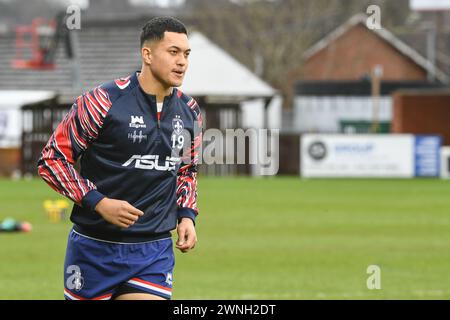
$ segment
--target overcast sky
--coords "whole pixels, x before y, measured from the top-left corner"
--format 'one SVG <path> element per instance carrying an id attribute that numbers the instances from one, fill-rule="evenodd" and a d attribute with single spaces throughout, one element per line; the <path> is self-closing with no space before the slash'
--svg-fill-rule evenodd
<path id="1" fill-rule="evenodd" d="M 179 5 L 183 4 L 185 0 L 129 0 L 131 4 L 135 4 L 144 5 L 142 4 L 157 5 L 163 7 L 167 7 L 171 5 Z M 89 0 L 55 0 L 61 2 L 62 2 L 66 4 L 76 4 L 83 8 L 87 7 L 89 2 Z"/>

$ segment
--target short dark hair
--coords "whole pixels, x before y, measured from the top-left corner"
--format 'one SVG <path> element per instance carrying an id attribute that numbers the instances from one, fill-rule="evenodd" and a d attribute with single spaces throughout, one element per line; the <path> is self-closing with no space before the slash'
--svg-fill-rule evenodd
<path id="1" fill-rule="evenodd" d="M 150 20 L 143 26 L 142 31 L 140 37 L 140 43 L 142 48 L 145 41 L 150 40 L 150 41 L 155 40 L 157 41 L 162 40 L 166 31 L 170 32 L 183 33 L 187 35 L 187 30 L 182 22 L 172 17 L 155 17 Z"/>

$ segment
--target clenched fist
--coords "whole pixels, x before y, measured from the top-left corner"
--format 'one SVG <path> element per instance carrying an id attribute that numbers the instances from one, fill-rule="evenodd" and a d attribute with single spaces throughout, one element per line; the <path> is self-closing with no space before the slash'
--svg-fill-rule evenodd
<path id="1" fill-rule="evenodd" d="M 138 219 L 138 218 L 144 214 L 142 211 L 134 207 L 126 201 L 111 199 L 105 197 L 96 205 L 95 210 L 98 213 L 107 221 L 112 224 L 118 226 L 122 228 L 127 228 L 133 225 Z"/>

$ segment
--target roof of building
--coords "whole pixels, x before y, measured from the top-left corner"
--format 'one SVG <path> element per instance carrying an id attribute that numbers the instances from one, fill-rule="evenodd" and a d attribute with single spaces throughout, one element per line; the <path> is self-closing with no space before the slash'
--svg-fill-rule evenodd
<path id="1" fill-rule="evenodd" d="M 262 80 L 246 67 L 221 48 L 213 43 L 201 33 L 197 32 L 193 32 L 190 36 L 190 44 L 192 51 L 190 56 L 189 67 L 182 90 L 191 95 L 196 96 L 235 97 L 239 98 L 254 97 L 272 97 L 277 92 L 271 86 Z"/>
<path id="2" fill-rule="evenodd" d="M 141 16 L 134 19 L 99 19 L 82 23 L 81 30 L 76 32 L 79 61 L 77 65 L 66 55 L 64 45 L 58 45 L 55 56 L 55 68 L 51 70 L 14 69 L 11 65 L 11 61 L 15 58 L 15 33 L 0 34 L 0 63 L 3 67 L 0 73 L 0 90 L 51 90 L 58 94 L 62 103 L 68 103 L 81 93 L 91 89 L 98 85 L 111 80 L 126 76 L 141 68 L 139 37 L 141 27 L 150 16 Z M 192 96 L 219 96 L 243 98 L 248 97 L 260 97 L 273 96 L 276 91 L 219 47 L 198 32 L 193 32 L 190 36 L 190 42 L 192 50 L 190 65 L 182 90 Z M 74 83 L 78 76 L 80 84 Z"/>
<path id="3" fill-rule="evenodd" d="M 449 78 L 447 74 L 437 68 L 428 60 L 417 51 L 385 28 L 375 29 L 372 30 L 368 28 L 370 30 L 376 35 L 380 37 L 387 42 L 397 50 L 410 59 L 419 66 L 431 74 L 440 81 L 444 83 L 448 82 Z M 308 59 L 332 43 L 352 28 L 358 25 L 362 25 L 367 28 L 366 22 L 368 18 L 365 14 L 356 14 L 348 20 L 315 44 L 306 51 L 303 56 L 306 59 Z"/>
<path id="4" fill-rule="evenodd" d="M 23 106 L 28 104 L 52 99 L 56 97 L 55 92 L 51 91 L 26 90 L 25 90 L 0 90 L 0 110 L 5 109 L 19 109 Z"/>
<path id="5" fill-rule="evenodd" d="M 115 25 L 110 23 L 91 26 L 83 24 L 81 31 L 77 31 L 79 63 L 78 66 L 66 55 L 64 45 L 59 45 L 56 51 L 55 60 L 55 68 L 51 70 L 14 69 L 11 65 L 11 61 L 15 58 L 15 33 L 10 33 L 0 36 L 0 62 L 3 67 L 0 73 L 0 89 L 25 90 L 49 90 L 54 91 L 61 95 L 62 99 L 72 100 L 81 93 L 107 81 L 124 76 L 140 68 L 139 45 L 138 35 L 139 27 L 128 24 L 127 26 L 119 24 Z M 79 72 L 80 84 L 73 83 L 76 76 L 74 68 Z"/>

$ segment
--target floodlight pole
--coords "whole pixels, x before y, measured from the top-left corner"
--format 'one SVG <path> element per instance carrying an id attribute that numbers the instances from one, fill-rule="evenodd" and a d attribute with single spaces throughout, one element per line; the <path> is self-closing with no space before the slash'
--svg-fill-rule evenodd
<path id="1" fill-rule="evenodd" d="M 436 57 L 437 32 L 436 23 L 431 22 L 423 23 L 423 27 L 426 31 L 426 40 L 427 60 L 431 67 L 428 72 L 427 75 L 427 80 L 432 83 L 435 79 Z"/>
<path id="2" fill-rule="evenodd" d="M 379 98 L 380 94 L 381 78 L 383 73 L 383 69 L 382 65 L 377 65 L 372 68 L 371 74 L 371 91 L 373 107 L 373 116 L 372 125 L 370 131 L 372 133 L 377 133 L 379 126 Z"/>

